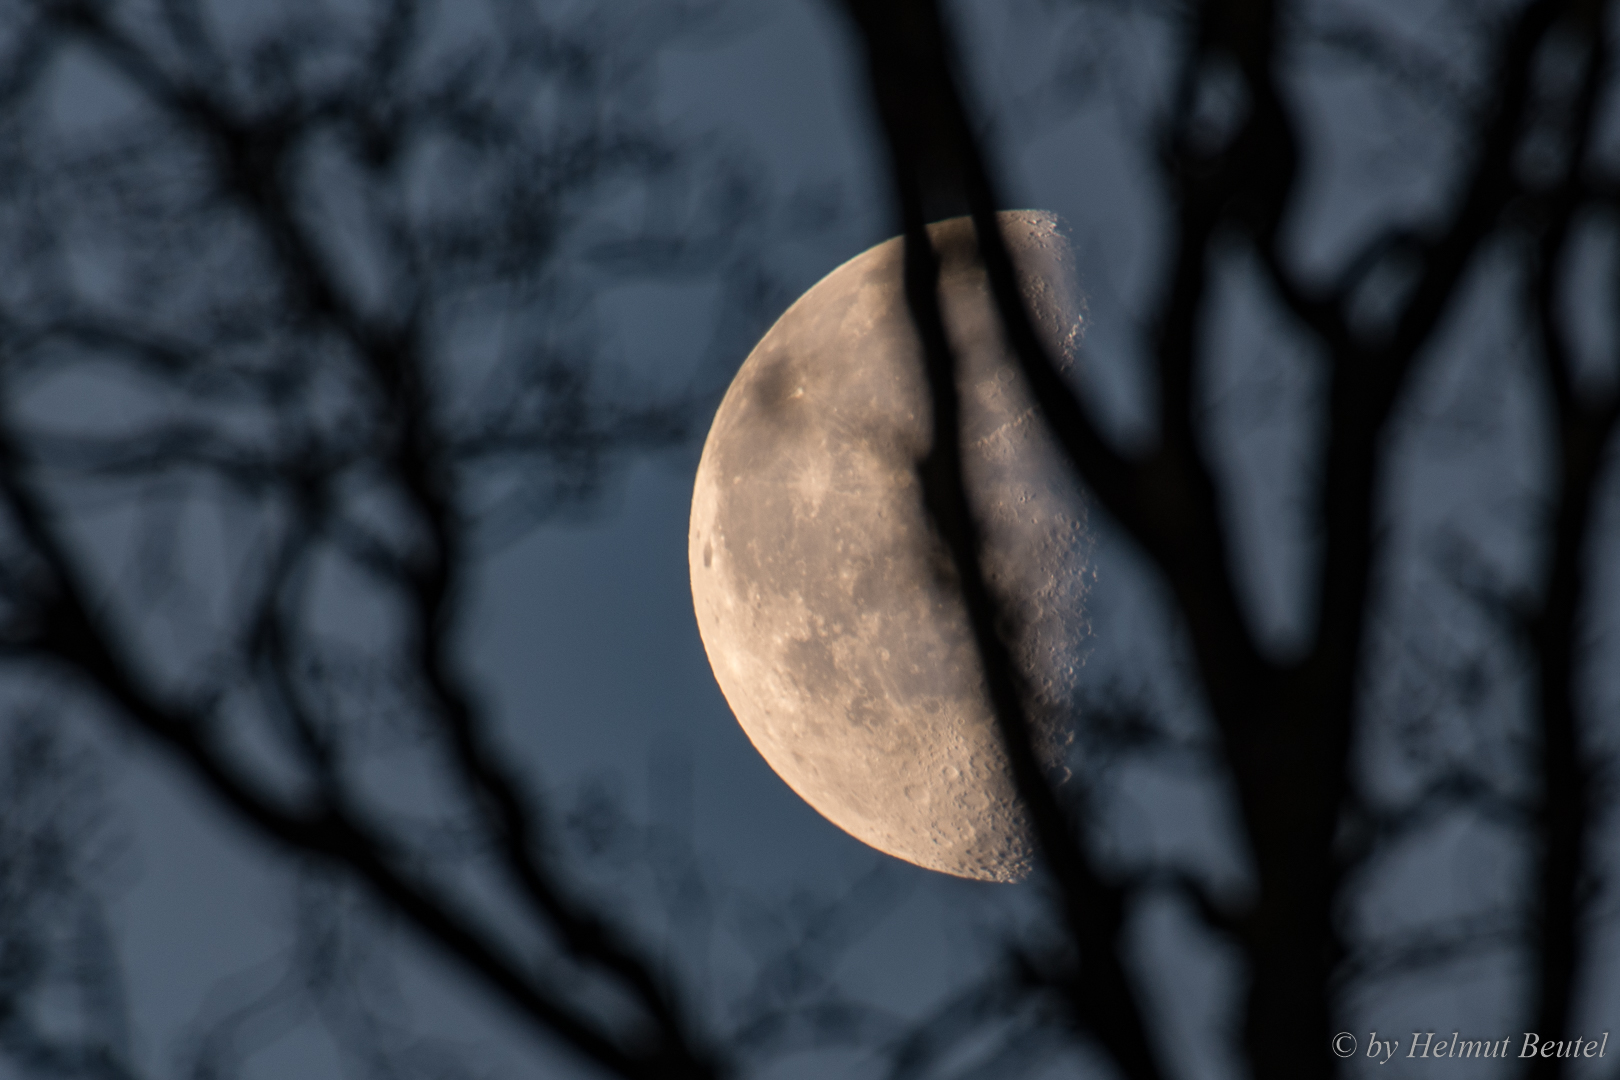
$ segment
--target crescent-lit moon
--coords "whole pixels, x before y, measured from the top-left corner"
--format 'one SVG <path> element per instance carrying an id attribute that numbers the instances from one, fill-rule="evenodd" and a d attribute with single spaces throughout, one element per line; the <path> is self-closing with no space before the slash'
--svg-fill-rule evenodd
<path id="1" fill-rule="evenodd" d="M 930 443 L 931 407 L 902 284 L 902 243 L 897 237 L 832 270 L 785 313 L 746 359 L 718 410 L 697 471 L 689 535 L 689 565 L 698 626 L 717 681 L 750 741 L 781 778 L 824 817 L 870 846 L 922 867 L 979 880 L 1016 881 L 1031 867 L 1032 841 L 985 692 L 981 666 L 944 547 L 929 528 L 915 466 Z M 1081 605 L 1087 572 L 1083 505 L 1003 343 L 968 218 L 929 227 L 941 261 L 941 298 L 960 370 L 965 476 L 985 539 L 985 571 L 1017 625 L 1016 652 L 1033 689 L 1040 749 L 1050 763 L 1059 759 L 1085 631 Z M 1022 210 L 999 215 L 1027 302 L 1052 352 L 1067 364 L 1081 327 L 1072 256 L 1055 215 Z"/>

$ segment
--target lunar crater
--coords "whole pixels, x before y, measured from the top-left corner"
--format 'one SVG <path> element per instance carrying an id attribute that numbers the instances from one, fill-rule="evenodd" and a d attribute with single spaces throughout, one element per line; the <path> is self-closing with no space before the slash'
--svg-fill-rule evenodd
<path id="1" fill-rule="evenodd" d="M 929 446 L 931 408 L 902 287 L 901 246 L 897 239 L 878 246 L 834 270 L 787 311 L 744 363 L 716 414 L 695 482 L 688 555 L 698 624 L 717 680 L 746 735 L 781 778 L 830 821 L 877 849 L 931 869 L 984 880 L 1014 881 L 1029 869 L 1033 846 L 989 706 L 951 560 L 927 521 L 915 464 Z M 971 223 L 960 219 L 929 227 L 942 259 L 941 291 L 948 332 L 959 357 L 965 476 L 985 540 L 985 570 L 1016 628 L 1015 650 L 1040 700 L 1038 746 L 1056 770 L 1067 737 L 1057 705 L 1071 696 L 1085 635 L 1083 600 L 1087 549 L 1083 506 L 1006 350 L 976 258 Z M 1000 218 L 1031 309 L 1050 349 L 1066 358 L 1078 338 L 1081 303 L 1073 279 L 1073 261 L 1052 215 L 1022 210 Z"/>

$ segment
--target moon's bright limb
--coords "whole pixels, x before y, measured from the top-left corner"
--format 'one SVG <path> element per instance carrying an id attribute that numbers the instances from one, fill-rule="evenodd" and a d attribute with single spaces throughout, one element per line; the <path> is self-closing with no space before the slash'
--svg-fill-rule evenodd
<path id="1" fill-rule="evenodd" d="M 930 443 L 931 408 L 902 284 L 902 243 L 894 238 L 838 267 L 791 306 L 746 359 L 717 412 L 697 473 L 689 537 L 689 564 L 698 625 L 717 680 L 749 739 L 781 778 L 830 821 L 875 848 L 924 867 L 970 878 L 1009 881 L 1027 873 L 1033 848 L 983 686 L 981 668 L 945 550 L 929 529 L 915 468 Z M 986 573 L 1019 625 L 1018 656 L 1035 688 L 1044 751 L 1052 757 L 1062 740 L 1057 707 L 1072 692 L 1084 627 L 1079 605 L 1086 567 L 1083 509 L 1006 350 L 976 253 L 971 223 L 964 217 L 929 227 L 941 260 L 941 296 L 960 371 L 966 479 L 986 541 Z M 1021 210 L 999 216 L 1030 307 L 1054 355 L 1070 357 L 1080 325 L 1071 254 L 1054 215 Z"/>

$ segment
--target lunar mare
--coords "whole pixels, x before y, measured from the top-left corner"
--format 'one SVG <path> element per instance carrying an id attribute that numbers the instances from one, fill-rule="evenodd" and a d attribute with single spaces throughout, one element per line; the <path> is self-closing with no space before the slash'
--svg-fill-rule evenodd
<path id="1" fill-rule="evenodd" d="M 689 565 L 698 626 L 717 681 L 748 738 L 779 776 L 824 817 L 870 846 L 921 866 L 968 878 L 1010 882 L 1026 874 L 1033 854 L 1029 823 L 1014 788 L 948 555 L 929 527 L 915 465 L 930 443 L 931 406 L 902 285 L 902 243 L 896 237 L 837 267 L 784 313 L 743 364 L 717 411 L 696 476 L 689 536 Z M 965 217 L 929 227 L 941 264 L 940 298 L 958 362 L 966 485 L 985 539 L 984 570 L 1016 625 L 1015 650 L 1033 689 L 1039 750 L 1055 764 L 1065 737 L 1057 707 L 1072 693 L 1085 632 L 1081 607 L 1087 565 L 1083 505 L 1005 347 L 976 251 L 972 225 Z M 1054 214 L 1020 210 L 999 217 L 1036 325 L 1054 355 L 1069 363 L 1081 324 L 1071 253 Z"/>

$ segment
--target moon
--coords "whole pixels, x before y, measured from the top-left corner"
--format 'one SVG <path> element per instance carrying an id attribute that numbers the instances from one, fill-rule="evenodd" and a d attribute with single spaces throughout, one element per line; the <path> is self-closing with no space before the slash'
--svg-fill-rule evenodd
<path id="1" fill-rule="evenodd" d="M 1018 881 L 1032 866 L 1033 844 L 1027 814 L 1016 794 L 947 552 L 929 526 L 915 466 L 930 446 L 931 406 L 902 282 L 903 241 L 895 237 L 833 270 L 786 311 L 745 360 L 717 411 L 697 470 L 689 531 L 689 568 L 698 625 L 715 677 L 749 740 L 783 781 L 829 821 L 868 845 L 921 867 L 982 881 Z M 1040 754 L 1056 769 L 1068 734 L 1065 723 L 1087 633 L 1082 607 L 1088 571 L 1084 505 L 1006 349 L 977 253 L 971 220 L 960 217 L 928 227 L 941 262 L 941 299 L 959 367 L 966 486 L 985 540 L 984 568 L 1013 624 L 1012 645 L 1029 684 Z M 998 216 L 1031 311 L 1052 354 L 1071 365 L 1082 323 L 1072 255 L 1055 214 L 1017 210 Z"/>

